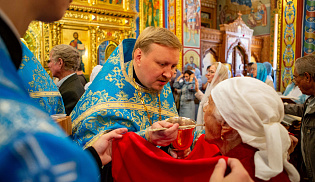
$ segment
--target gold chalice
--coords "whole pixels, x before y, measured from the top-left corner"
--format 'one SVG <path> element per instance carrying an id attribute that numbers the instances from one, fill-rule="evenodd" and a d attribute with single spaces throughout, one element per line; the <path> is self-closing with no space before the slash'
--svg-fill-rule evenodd
<path id="1" fill-rule="evenodd" d="M 176 149 L 178 156 L 178 158 L 184 158 L 184 151 L 190 147 L 193 141 L 193 136 L 194 138 L 193 132 L 196 126 L 195 121 L 189 118 L 183 117 L 174 117 L 166 119 L 167 122 L 173 123 L 177 123 L 179 124 L 179 128 L 177 137 L 172 143 L 175 151 Z"/>

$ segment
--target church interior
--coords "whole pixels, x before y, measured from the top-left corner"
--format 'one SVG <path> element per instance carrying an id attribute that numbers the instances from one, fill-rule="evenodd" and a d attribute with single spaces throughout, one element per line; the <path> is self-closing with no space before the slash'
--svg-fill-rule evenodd
<path id="1" fill-rule="evenodd" d="M 212 176 L 233 179 L 247 177 L 251 181 L 314 181 L 315 177 L 313 161 L 315 121 L 315 54 L 314 40 L 315 0 L 89 0 L 47 1 L 38 4 L 44 7 L 53 2 L 52 10 L 32 13 L 37 6 L 33 1 L 18 1 L 29 6 L 18 5 L 16 1 L 0 3 L 0 131 L 0 151 L 8 151 L 0 159 L 0 172 L 7 181 L 23 181 L 34 179 L 62 179 L 66 181 L 152 181 L 211 181 Z M 27 14 L 32 14 L 27 24 L 22 21 Z M 221 162 L 220 176 L 214 174 Z M 55 15 L 56 9 L 60 10 L 59 18 Z M 65 6 L 61 14 L 61 4 Z M 11 14 L 12 7 L 17 7 Z M 13 164 L 9 169 L 6 164 Z"/>
<path id="2" fill-rule="evenodd" d="M 193 62 L 200 70 L 202 75 L 206 74 L 206 67 L 214 62 L 222 62 L 229 66 L 232 77 L 237 76 L 244 70 L 248 72 L 245 65 L 250 62 L 262 63 L 267 62 L 271 63 L 273 70 L 272 75 L 275 81 L 274 86 L 277 91 L 283 92 L 293 77 L 294 61 L 300 57 L 314 52 L 314 45 L 311 41 L 314 37 L 312 26 L 314 14 L 311 13 L 312 1 L 284 0 L 253 0 L 249 1 L 241 0 L 225 0 L 221 1 L 209 0 L 142 0 L 74 0 L 66 12 L 62 20 L 52 23 L 32 22 L 22 40 L 41 63 L 48 72 L 47 61 L 49 57 L 49 50 L 54 46 L 60 44 L 70 44 L 74 38 L 74 32 L 77 32 L 81 52 L 84 65 L 84 75 L 88 80 L 93 68 L 97 65 L 103 65 L 113 50 L 126 38 L 137 38 L 143 29 L 149 26 L 155 26 L 164 27 L 172 31 L 182 43 L 183 47 L 177 69 L 182 71 L 185 65 L 189 63 L 190 57 L 194 58 Z"/>

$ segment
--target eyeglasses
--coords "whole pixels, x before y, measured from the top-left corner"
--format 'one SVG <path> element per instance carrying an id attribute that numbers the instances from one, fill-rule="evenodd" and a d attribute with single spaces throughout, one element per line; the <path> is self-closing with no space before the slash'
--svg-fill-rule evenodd
<path id="1" fill-rule="evenodd" d="M 301 73 L 303 74 L 293 75 L 293 78 L 292 80 L 294 83 L 299 76 L 304 76 L 305 73 Z"/>

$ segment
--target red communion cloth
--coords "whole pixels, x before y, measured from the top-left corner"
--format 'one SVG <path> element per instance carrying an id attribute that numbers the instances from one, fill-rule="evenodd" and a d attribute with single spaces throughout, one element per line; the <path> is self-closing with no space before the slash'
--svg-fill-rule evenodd
<path id="1" fill-rule="evenodd" d="M 219 158 L 223 157 L 218 155 L 220 150 L 215 145 L 207 143 L 204 139 L 204 134 L 200 137 L 191 153 L 184 159 L 175 159 L 163 151 L 133 132 L 125 133 L 122 139 L 117 139 L 113 141 L 112 162 L 112 173 L 114 181 L 121 182 L 156 182 L 187 182 L 189 181 L 208 182 L 215 166 Z"/>

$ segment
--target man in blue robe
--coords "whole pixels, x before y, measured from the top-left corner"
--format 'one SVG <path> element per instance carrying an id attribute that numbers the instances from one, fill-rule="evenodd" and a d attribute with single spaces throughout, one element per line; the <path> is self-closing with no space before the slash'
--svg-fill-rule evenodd
<path id="1" fill-rule="evenodd" d="M 23 53 L 22 62 L 18 71 L 18 73 L 23 81 L 25 87 L 29 93 L 32 99 L 36 102 L 47 112 L 51 115 L 58 114 L 65 114 L 65 109 L 64 104 L 60 93 L 57 87 L 49 75 L 40 63 L 33 54 L 22 41 L 22 47 Z"/>
<path id="2" fill-rule="evenodd" d="M 39 1 L 35 0 L 16 0 L 10 1 L 4 0 L 0 0 L 0 107 L 0 171 L 1 181 L 97 181 L 99 173 L 98 167 L 107 163 L 110 156 L 106 155 L 106 150 L 110 139 L 123 137 L 120 133 L 128 131 L 125 129 L 117 130 L 104 135 L 95 143 L 94 147 L 89 149 L 90 153 L 84 151 L 72 143 L 65 135 L 61 129 L 38 104 L 31 99 L 17 71 L 21 63 L 22 53 L 19 37 L 24 34 L 30 22 L 36 20 L 49 22 L 57 20 L 61 18 L 71 2 L 71 0 L 43 0 Z M 92 155 L 95 157 L 96 161 L 92 159 Z"/>
<path id="3" fill-rule="evenodd" d="M 170 144 L 172 140 L 176 138 L 177 134 L 178 124 L 173 124 L 161 121 L 171 117 L 178 116 L 171 89 L 168 83 L 175 71 L 179 58 L 179 52 L 181 49 L 181 44 L 175 35 L 167 29 L 161 28 L 147 27 L 141 34 L 136 41 L 133 39 L 124 40 L 115 50 L 108 59 L 101 70 L 81 98 L 73 110 L 71 114 L 73 129 L 72 139 L 79 145 L 85 148 L 91 145 L 101 135 L 113 129 L 124 127 L 131 131 L 135 132 L 155 145 L 166 146 Z M 153 133 L 149 128 L 158 128 L 165 127 L 170 129 Z"/>

